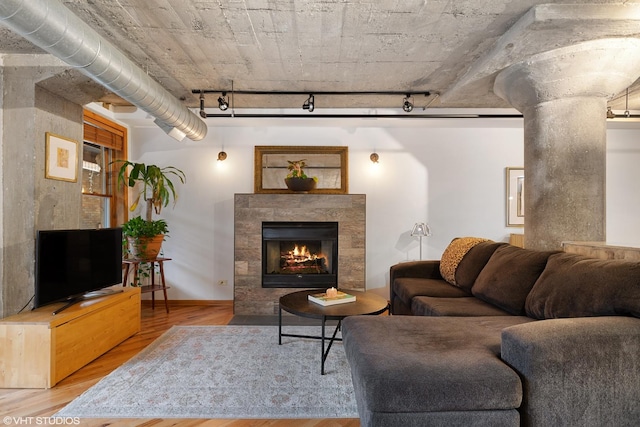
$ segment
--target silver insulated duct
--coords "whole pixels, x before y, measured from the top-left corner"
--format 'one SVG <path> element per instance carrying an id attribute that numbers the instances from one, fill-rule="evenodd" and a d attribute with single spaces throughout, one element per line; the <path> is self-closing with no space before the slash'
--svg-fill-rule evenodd
<path id="1" fill-rule="evenodd" d="M 193 140 L 200 140 L 205 137 L 207 130 L 206 124 L 178 100 L 115 47 L 64 6 L 57 0 L 0 0 L 0 23 L 12 30 L 35 45 L 64 61 L 82 72 L 126 100 L 153 116 L 168 128 L 176 130 L 175 134 L 184 135 Z"/>

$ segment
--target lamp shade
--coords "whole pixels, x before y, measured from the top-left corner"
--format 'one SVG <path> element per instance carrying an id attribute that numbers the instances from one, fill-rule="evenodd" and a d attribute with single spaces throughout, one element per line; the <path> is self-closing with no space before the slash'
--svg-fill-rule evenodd
<path id="1" fill-rule="evenodd" d="M 429 226 L 425 223 L 415 223 L 415 224 L 411 232 L 411 236 L 418 236 L 422 237 L 429 236 L 431 235 L 431 231 Z"/>

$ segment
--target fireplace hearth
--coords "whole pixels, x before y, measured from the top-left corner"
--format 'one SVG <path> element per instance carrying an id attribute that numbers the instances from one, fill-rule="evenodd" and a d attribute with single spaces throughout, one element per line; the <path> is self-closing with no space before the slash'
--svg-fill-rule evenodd
<path id="1" fill-rule="evenodd" d="M 338 222 L 297 222 L 262 222 L 262 287 L 269 288 L 325 288 L 337 286 L 338 233 Z"/>

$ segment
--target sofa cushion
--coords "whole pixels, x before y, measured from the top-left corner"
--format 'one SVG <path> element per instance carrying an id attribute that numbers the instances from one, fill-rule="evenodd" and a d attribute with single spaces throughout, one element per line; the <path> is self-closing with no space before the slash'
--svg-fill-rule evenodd
<path id="1" fill-rule="evenodd" d="M 485 317 L 481 318 L 455 317 L 388 316 L 349 316 L 342 323 L 343 343 L 352 374 L 352 378 L 360 413 L 418 413 L 444 411 L 505 410 L 519 407 L 522 396 L 522 386 L 518 374 L 500 360 L 501 330 L 506 327 L 530 321 L 527 317 L 513 316 Z"/>
<path id="2" fill-rule="evenodd" d="M 446 298 L 417 296 L 413 298 L 411 306 L 412 315 L 429 316 L 463 316 L 467 317 L 474 316 L 506 316 L 511 314 L 495 306 L 474 297 L 450 298 Z"/>
<path id="3" fill-rule="evenodd" d="M 547 266 L 526 299 L 526 312 L 528 316 L 537 319 L 621 315 L 640 317 L 640 263 L 628 261 L 593 259 L 578 254 L 558 253 L 548 258 Z"/>
<path id="4" fill-rule="evenodd" d="M 522 376 L 526 385 L 525 394 L 520 411 L 522 418 L 521 426 L 611 426 L 638 426 L 640 419 L 640 379 L 639 373 L 640 337 L 640 319 L 626 316 L 568 318 L 537 321 L 506 328 L 502 331 L 501 358 Z"/>
<path id="5" fill-rule="evenodd" d="M 414 297 L 419 296 L 448 297 L 467 297 L 471 295 L 457 287 L 451 285 L 443 280 L 437 279 L 411 278 L 395 278 L 393 285 L 394 291 L 398 298 L 402 300 L 407 306 L 411 306 L 411 302 Z"/>
<path id="6" fill-rule="evenodd" d="M 472 288 L 473 295 L 514 315 L 521 315 L 525 313 L 524 307 L 527 296 L 545 267 L 548 257 L 554 252 L 538 251 L 530 250 L 510 245 L 505 245 L 497 248 L 477 278 Z"/>
<path id="7" fill-rule="evenodd" d="M 422 260 L 420 261 L 414 261 L 402 262 L 395 264 L 390 267 L 390 278 L 391 284 L 396 279 L 404 277 L 415 277 L 433 279 L 442 279 L 440 272 L 440 260 Z"/>
<path id="8" fill-rule="evenodd" d="M 469 250 L 460 262 L 456 270 L 455 275 L 456 285 L 471 294 L 471 290 L 478 276 L 493 254 L 499 247 L 507 245 L 508 243 L 488 241 L 479 243 Z"/>
<path id="9" fill-rule="evenodd" d="M 461 238 L 454 238 L 442 254 L 440 262 L 440 272 L 442 277 L 449 283 L 453 285 L 457 285 L 456 280 L 456 271 L 460 262 L 470 249 L 480 243 L 489 241 L 488 239 L 472 237 L 463 237 Z"/>

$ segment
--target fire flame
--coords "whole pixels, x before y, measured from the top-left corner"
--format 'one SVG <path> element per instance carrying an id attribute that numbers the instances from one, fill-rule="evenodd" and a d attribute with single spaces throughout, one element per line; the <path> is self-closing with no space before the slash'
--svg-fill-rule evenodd
<path id="1" fill-rule="evenodd" d="M 307 246 L 302 246 L 300 249 L 297 244 L 296 244 L 292 253 L 295 257 L 305 257 L 309 259 L 311 256 L 306 247 Z"/>
<path id="2" fill-rule="evenodd" d="M 293 250 L 289 251 L 288 253 L 290 260 L 296 263 L 302 263 L 306 261 L 311 261 L 324 258 L 326 263 L 328 260 L 327 256 L 322 253 L 315 254 L 311 254 L 307 247 L 304 245 L 298 246 L 300 245 L 296 244 Z"/>

